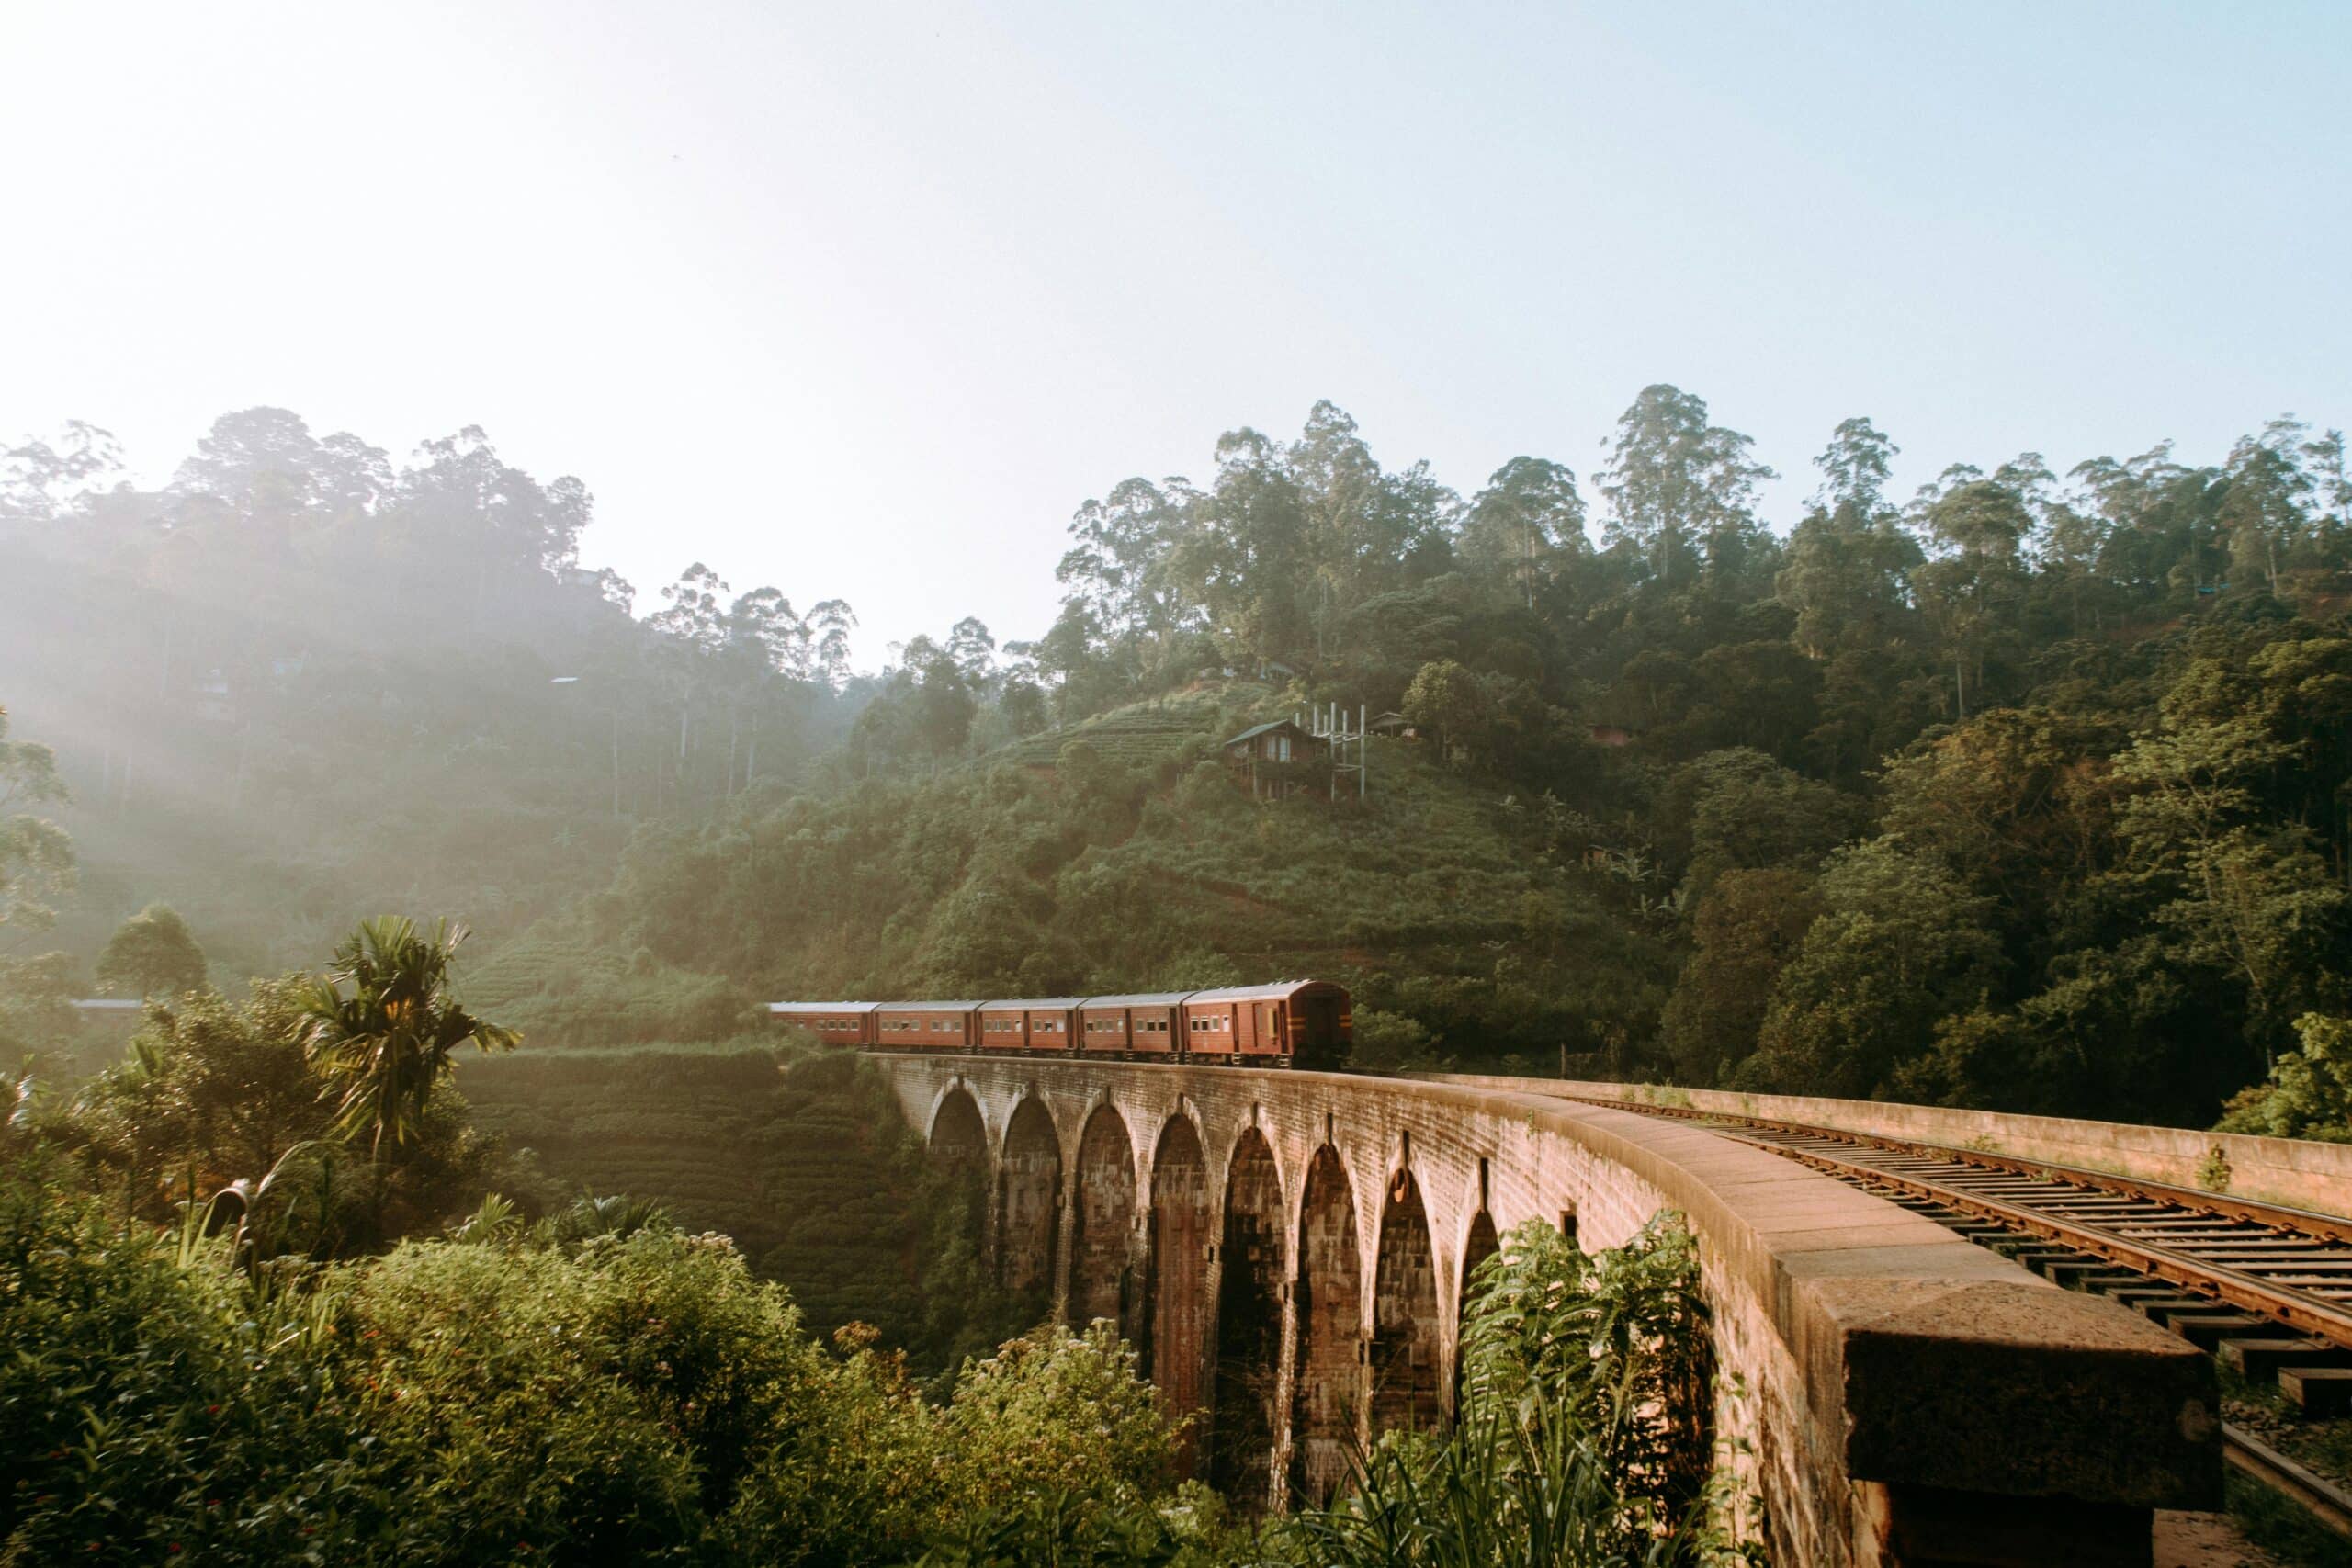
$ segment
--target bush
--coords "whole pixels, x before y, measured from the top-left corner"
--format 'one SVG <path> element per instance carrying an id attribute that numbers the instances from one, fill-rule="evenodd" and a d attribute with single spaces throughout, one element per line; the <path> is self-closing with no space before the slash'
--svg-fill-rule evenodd
<path id="1" fill-rule="evenodd" d="M 2266 1082 L 2242 1091 L 2231 1100 L 2214 1131 L 2352 1144 L 2352 1020 L 2307 1012 L 2296 1021 L 2301 1049 L 2280 1055 Z"/>
<path id="2" fill-rule="evenodd" d="M 1588 1257 L 1536 1221 L 1515 1229 L 1478 1271 L 1464 1334 L 1461 1418 L 1444 1434 L 1388 1434 L 1361 1462 L 1357 1493 L 1340 1505 L 1281 1522 L 1271 1533 L 1276 1556 L 1301 1568 L 1442 1568 L 1499 1562 L 1546 1562 L 1597 1568 L 1716 1568 L 1761 1562 L 1760 1549 L 1734 1540 L 1732 1480 L 1713 1466 L 1708 1337 L 1695 1250 L 1678 1216 L 1666 1217 L 1624 1247 Z"/>

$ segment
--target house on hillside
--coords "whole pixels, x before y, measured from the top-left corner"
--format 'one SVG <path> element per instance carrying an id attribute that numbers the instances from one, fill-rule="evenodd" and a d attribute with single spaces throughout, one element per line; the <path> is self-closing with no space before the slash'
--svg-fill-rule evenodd
<path id="1" fill-rule="evenodd" d="M 1295 720 L 1286 718 L 1258 725 L 1225 741 L 1220 748 L 1237 773 L 1247 776 L 1253 797 L 1279 798 L 1303 791 L 1310 783 L 1328 784 L 1330 746 L 1327 739 L 1313 735 Z"/>
<path id="2" fill-rule="evenodd" d="M 1404 714 L 1392 710 L 1373 716 L 1367 728 L 1373 733 L 1397 739 L 1414 739 L 1419 738 L 1419 730 Z"/>

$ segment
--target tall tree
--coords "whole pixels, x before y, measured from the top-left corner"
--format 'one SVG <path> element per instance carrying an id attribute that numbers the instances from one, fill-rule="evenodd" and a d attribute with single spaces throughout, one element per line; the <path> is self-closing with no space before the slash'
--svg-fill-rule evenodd
<path id="1" fill-rule="evenodd" d="M 1988 661 L 2006 651 L 2021 621 L 2026 582 L 2022 548 L 2034 522 L 2014 484 L 1983 478 L 1973 468 L 1962 466 L 1950 469 L 1939 482 L 1924 489 L 1917 511 L 1937 551 L 1911 572 L 1911 581 L 1953 673 L 1955 714 L 1964 718 L 1971 710 L 1972 694 L 1980 707 L 1989 699 L 1984 690 Z"/>
<path id="2" fill-rule="evenodd" d="M 207 969 L 205 955 L 179 915 L 166 905 L 153 903 L 123 922 L 112 935 L 95 965 L 94 974 L 103 987 L 143 998 L 169 997 L 201 988 L 206 984 Z"/>
<path id="3" fill-rule="evenodd" d="M 1574 473 L 1563 465 L 1525 456 L 1514 457 L 1498 468 L 1473 499 L 1464 518 L 1459 548 L 1465 560 L 1516 586 L 1526 606 L 1532 609 L 1539 586 L 1549 581 L 1558 556 L 1589 554 L 1585 509 Z"/>
<path id="4" fill-rule="evenodd" d="M 466 930 L 441 922 L 427 937 L 406 917 L 388 916 L 365 921 L 337 947 L 324 976 L 310 977 L 298 995 L 306 1054 L 336 1097 L 335 1127 L 346 1139 L 365 1139 L 379 1166 L 388 1146 L 402 1147 L 416 1138 L 433 1091 L 455 1073 L 455 1050 L 469 1042 L 484 1051 L 511 1049 L 520 1037 L 471 1014 L 455 995 L 451 968 Z"/>
<path id="5" fill-rule="evenodd" d="M 1652 577 L 1664 586 L 1684 583 L 1698 570 L 1719 575 L 1742 566 L 1761 531 L 1751 510 L 1757 483 L 1776 475 L 1750 457 L 1751 438 L 1709 423 L 1704 400 L 1665 383 L 1647 387 L 1621 416 L 1600 485 L 1611 506 L 1604 541 L 1626 545 L 1645 562 Z"/>
<path id="6" fill-rule="evenodd" d="M 2225 469 L 2226 490 L 2218 519 L 2227 533 L 2233 586 L 2244 589 L 2260 581 L 2275 598 L 2279 592 L 2282 568 L 2295 564 L 2308 527 L 2304 503 L 2315 487 L 2301 467 L 2305 424 L 2285 416 L 2268 422 L 2261 434 L 2242 438 L 2232 449 Z"/>
<path id="7" fill-rule="evenodd" d="M 53 821 L 28 808 L 68 799 L 51 748 L 31 741 L 9 741 L 7 711 L 0 706 L 0 939 L 45 929 L 55 917 L 53 900 L 74 886 L 75 863 L 71 838 Z"/>
<path id="8" fill-rule="evenodd" d="M 119 444 L 111 433 L 80 421 L 70 421 L 55 444 L 28 436 L 14 446 L 0 446 L 0 521 L 50 521 L 85 501 L 99 480 L 120 470 L 121 461 Z"/>

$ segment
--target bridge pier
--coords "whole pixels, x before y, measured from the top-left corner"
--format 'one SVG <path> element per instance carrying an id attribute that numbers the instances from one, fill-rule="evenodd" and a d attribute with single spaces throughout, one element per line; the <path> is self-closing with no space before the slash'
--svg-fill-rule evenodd
<path id="1" fill-rule="evenodd" d="M 1746 1391 L 1701 1414 L 1720 1436 L 1746 1440 L 1740 1475 L 1764 1500 L 1762 1535 L 1773 1562 L 1807 1568 L 2146 1562 L 2152 1509 L 2214 1506 L 2220 1491 L 2219 1425 L 2211 1363 L 2191 1347 L 2109 1303 L 2057 1289 L 1928 1221 L 1772 1155 L 1692 1126 L 1494 1089 L 1272 1070 L 884 1054 L 876 1057 L 908 1116 L 944 1157 L 990 1161 L 998 1273 L 1073 1319 L 1117 1316 L 1174 1413 L 1199 1412 L 1185 1460 L 1246 1507 L 1281 1507 L 1343 1482 L 1351 1445 L 1384 1428 L 1430 1423 L 1453 1398 L 1465 1280 L 1502 1233 L 1530 1219 L 1569 1225 L 1588 1248 L 1623 1244 L 1663 1209 L 1683 1212 L 1698 1242 L 1718 1366 Z"/>

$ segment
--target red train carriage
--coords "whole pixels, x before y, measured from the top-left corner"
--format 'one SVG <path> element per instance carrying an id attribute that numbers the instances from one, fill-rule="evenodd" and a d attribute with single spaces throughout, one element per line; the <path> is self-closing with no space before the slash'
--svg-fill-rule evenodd
<path id="1" fill-rule="evenodd" d="M 853 1046 L 873 1044 L 871 1023 L 878 1004 L 868 1002 L 778 1002 L 767 1004 L 770 1014 L 810 1031 L 824 1043 Z"/>
<path id="2" fill-rule="evenodd" d="M 874 1003 L 770 1003 L 770 1014 L 808 1027 L 828 1043 L 907 1051 L 1080 1055 L 1316 1067 L 1340 1066 L 1352 1035 L 1349 992 L 1333 983 L 1304 979 L 1227 989 L 1089 998 L 1012 998 L 986 1001 L 895 1001 Z"/>
<path id="3" fill-rule="evenodd" d="M 1170 1057 L 1179 1054 L 1182 1041 L 1182 1006 L 1188 993 L 1174 992 L 1086 998 L 1080 1007 L 1080 1048 L 1082 1054 Z"/>
<path id="4" fill-rule="evenodd" d="M 978 1047 L 977 1010 L 983 1004 L 974 1001 L 893 1001 L 876 1004 L 871 1044 L 879 1048 L 907 1050 L 957 1051 Z"/>
<path id="5" fill-rule="evenodd" d="M 1065 1054 L 1078 1049 L 1078 1013 L 1084 998 L 1001 999 L 979 1004 L 978 1041 L 980 1049 Z"/>
<path id="6" fill-rule="evenodd" d="M 1351 1035 L 1351 1015 L 1347 990 L 1332 983 L 1306 979 L 1193 993 L 1183 1002 L 1185 1054 L 1192 1059 L 1322 1066 L 1337 1066 Z"/>

